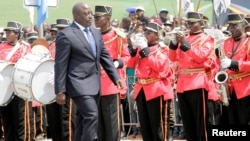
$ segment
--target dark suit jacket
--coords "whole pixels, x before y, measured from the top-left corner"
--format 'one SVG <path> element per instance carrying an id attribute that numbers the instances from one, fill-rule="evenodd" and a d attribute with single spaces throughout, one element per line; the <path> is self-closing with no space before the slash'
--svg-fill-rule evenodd
<path id="1" fill-rule="evenodd" d="M 70 26 L 58 33 L 56 40 L 56 45 L 55 68 L 55 93 L 63 92 L 67 93 L 68 96 L 72 97 L 84 95 L 97 95 L 100 91 L 100 63 L 109 76 L 111 80 L 115 83 L 120 77 L 115 68 L 113 62 L 106 49 L 104 45 L 100 31 L 93 27 L 90 27 L 90 30 L 95 39 L 96 44 L 97 48 L 97 53 L 96 58 L 94 55 L 89 44 L 80 28 L 73 22 Z"/>

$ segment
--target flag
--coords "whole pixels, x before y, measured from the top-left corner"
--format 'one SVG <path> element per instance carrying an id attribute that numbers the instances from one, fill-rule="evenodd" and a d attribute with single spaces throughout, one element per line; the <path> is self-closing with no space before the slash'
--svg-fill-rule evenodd
<path id="1" fill-rule="evenodd" d="M 47 17 L 48 19 L 48 0 L 38 0 L 37 3 L 37 26 L 40 26 L 46 19 Z"/>
<path id="2" fill-rule="evenodd" d="M 227 8 L 230 6 L 231 2 L 231 0 L 213 0 L 214 9 L 216 16 L 220 16 L 218 15 L 224 12 L 226 12 Z"/>
<path id="3" fill-rule="evenodd" d="M 194 5 L 192 1 L 193 0 L 181 0 L 181 9 L 182 7 L 184 15 L 185 17 L 187 13 L 191 11 L 194 11 Z M 177 0 L 177 8 L 179 12 L 179 2 L 180 0 Z"/>

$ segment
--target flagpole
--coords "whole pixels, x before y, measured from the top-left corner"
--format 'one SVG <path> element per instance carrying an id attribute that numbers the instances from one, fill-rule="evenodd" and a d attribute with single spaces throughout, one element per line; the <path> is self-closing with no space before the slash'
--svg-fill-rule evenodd
<path id="1" fill-rule="evenodd" d="M 154 7 L 156 12 L 157 18 L 159 16 L 158 13 L 158 11 L 156 5 L 155 0 L 153 0 Z"/>
<path id="2" fill-rule="evenodd" d="M 39 27 L 39 37 L 42 38 L 44 37 L 44 35 L 43 32 L 44 34 L 43 27 L 43 22 Z"/>
<path id="3" fill-rule="evenodd" d="M 216 27 L 218 30 L 220 26 L 220 16 L 217 16 L 217 15 L 214 8 L 214 0 L 212 0 L 213 10 L 214 16 L 215 14 Z"/>
<path id="4" fill-rule="evenodd" d="M 179 11 L 178 16 L 178 27 L 180 27 L 181 21 L 181 12 L 182 8 L 181 10 L 182 4 L 182 0 L 179 0 L 179 9 L 178 13 Z"/>
<path id="5" fill-rule="evenodd" d="M 199 0 L 197 6 L 196 10 L 198 13 L 198 8 L 199 10 L 201 0 Z"/>

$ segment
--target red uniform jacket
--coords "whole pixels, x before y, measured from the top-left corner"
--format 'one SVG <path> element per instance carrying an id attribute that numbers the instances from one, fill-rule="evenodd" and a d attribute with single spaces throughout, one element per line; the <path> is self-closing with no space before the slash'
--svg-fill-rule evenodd
<path id="1" fill-rule="evenodd" d="M 131 57 L 130 61 L 128 63 L 128 67 L 135 68 L 135 75 L 137 79 L 138 77 L 138 82 L 136 83 L 134 93 L 134 98 L 136 99 L 141 89 L 143 88 L 145 96 L 147 101 L 158 97 L 163 96 L 165 100 L 171 99 L 174 97 L 172 88 L 173 80 L 174 80 L 173 73 L 173 63 L 170 61 L 168 56 L 169 50 L 167 46 L 161 46 L 160 44 L 156 44 L 156 45 L 149 47 L 150 51 L 151 51 L 148 57 L 142 58 L 140 57 L 138 53 L 141 50 L 138 48 L 137 54 L 135 57 Z M 147 84 L 143 84 L 139 83 L 140 78 L 142 80 L 152 80 L 152 82 Z"/>
<path id="2" fill-rule="evenodd" d="M 122 60 L 124 65 L 123 68 L 118 68 L 117 70 L 120 76 L 123 81 L 123 87 L 125 87 L 121 90 L 118 89 L 110 79 L 106 73 L 102 68 L 101 73 L 101 86 L 102 96 L 108 95 L 115 94 L 119 93 L 124 94 L 127 92 L 126 79 L 126 64 L 130 57 L 127 46 L 127 42 L 126 38 L 127 37 L 122 35 L 123 33 L 117 29 L 112 28 L 112 30 L 107 33 L 102 35 L 106 48 L 110 55 L 113 60 L 117 59 L 121 59 Z"/>
<path id="3" fill-rule="evenodd" d="M 215 59 L 213 48 L 214 50 L 214 39 L 210 36 L 204 33 L 199 33 L 201 34 L 192 35 L 188 35 L 187 34 L 186 39 L 191 45 L 191 49 L 187 50 L 189 51 L 183 52 L 178 46 L 178 50 L 170 50 L 170 52 L 169 56 L 172 61 L 177 61 L 178 63 L 178 68 L 177 73 L 178 77 L 177 82 L 177 86 L 176 91 L 180 93 L 191 90 L 202 88 L 206 89 L 207 91 L 215 89 L 213 88 L 215 87 L 211 85 L 213 79 L 212 79 L 214 75 L 214 71 L 213 71 L 216 65 L 216 57 Z M 214 94 L 216 93 L 212 93 L 210 94 Z"/>
<path id="4" fill-rule="evenodd" d="M 8 62 L 15 63 L 19 60 L 18 59 L 30 52 L 31 52 L 31 49 L 28 43 L 24 42 L 20 42 L 20 46 L 14 53 L 10 58 L 8 61 L 7 58 L 6 58 L 10 52 L 14 49 L 14 46 L 9 45 L 7 42 L 3 42 L 5 43 L 0 44 L 0 60 L 4 60 Z"/>
<path id="5" fill-rule="evenodd" d="M 50 43 L 49 48 L 49 50 L 51 54 L 51 58 L 55 59 L 55 50 L 56 46 L 55 45 L 55 41 L 52 41 L 52 43 Z"/>
<path id="6" fill-rule="evenodd" d="M 224 49 L 225 55 L 233 60 L 237 60 L 238 62 L 239 70 L 238 72 L 227 69 L 227 71 L 229 75 L 229 83 L 230 88 L 235 90 L 237 99 L 240 99 L 250 95 L 250 37 L 245 36 L 241 41 L 234 41 L 234 39 L 232 38 L 227 39 L 224 44 Z M 233 56 L 232 55 L 232 51 L 235 50 L 234 53 L 235 52 Z M 237 49 L 235 49 L 236 47 L 237 46 L 238 46 Z M 238 44 L 239 42 L 239 46 Z"/>

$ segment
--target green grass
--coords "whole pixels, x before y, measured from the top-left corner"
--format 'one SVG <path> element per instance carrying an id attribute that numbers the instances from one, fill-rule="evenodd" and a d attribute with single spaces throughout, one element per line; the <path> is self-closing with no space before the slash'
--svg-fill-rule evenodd
<path id="1" fill-rule="evenodd" d="M 91 6 L 93 11 L 94 11 L 94 6 L 97 5 L 108 5 L 113 7 L 113 12 L 112 18 L 117 18 L 115 19 L 121 20 L 122 18 L 123 17 L 128 15 L 128 13 L 124 10 L 129 7 L 143 6 L 145 9 L 145 15 L 150 17 L 151 16 L 156 14 L 156 10 L 153 1 L 155 1 L 156 7 L 158 12 L 161 8 L 165 8 L 169 10 L 169 14 L 173 15 L 178 12 L 175 10 L 177 9 L 176 2 L 178 0 L 58 0 L 58 4 L 59 3 L 57 8 L 49 8 L 49 16 L 47 20 L 45 22 L 50 24 L 55 23 L 56 19 L 61 18 L 65 18 L 72 19 L 72 16 L 71 11 L 72 7 L 76 2 L 83 1 L 90 5 Z M 20 22 L 24 26 L 29 26 L 29 16 L 28 11 L 23 8 L 23 0 L 1 0 L 0 5 L 1 12 L 0 13 L 0 27 L 5 27 L 8 20 L 9 21 L 16 21 Z M 212 2 L 208 1 L 204 1 L 202 0 L 200 6 L 200 7 L 208 4 Z M 208 11 L 204 14 L 211 18 L 212 13 L 210 9 L 209 11 Z M 192 0 L 194 1 L 195 9 L 196 9 L 198 1 L 199 0 Z M 36 24 L 36 10 L 35 8 L 35 14 L 34 21 Z"/>

